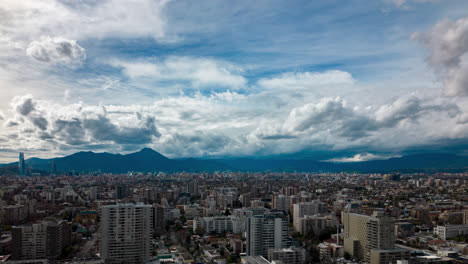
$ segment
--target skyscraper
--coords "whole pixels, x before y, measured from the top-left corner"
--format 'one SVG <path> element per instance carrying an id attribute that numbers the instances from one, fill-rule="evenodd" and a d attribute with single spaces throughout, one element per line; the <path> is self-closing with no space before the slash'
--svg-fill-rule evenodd
<path id="1" fill-rule="evenodd" d="M 408 259 L 409 257 L 409 251 L 395 247 L 394 220 L 380 211 L 375 211 L 372 216 L 358 214 L 346 212 L 342 212 L 342 219 L 344 227 L 344 247 L 346 252 L 358 259 L 362 259 L 371 264 L 390 263 L 396 263 L 397 260 Z"/>
<path id="2" fill-rule="evenodd" d="M 146 263 L 150 260 L 151 252 L 150 241 L 151 243 L 153 220 L 153 213 L 151 205 L 137 204 L 119 204 L 115 205 L 102 206 L 101 216 L 102 222 L 101 258 L 107 263 Z"/>
<path id="3" fill-rule="evenodd" d="M 248 222 L 247 237 L 247 255 L 252 256 L 256 256 L 261 255 L 268 258 L 268 249 L 285 248 L 291 245 L 288 236 L 288 220 L 284 213 L 277 212 L 273 212 L 263 215 L 256 215 L 250 218 Z"/>
<path id="4" fill-rule="evenodd" d="M 24 176 L 26 173 L 24 157 L 24 153 L 22 152 L 19 153 L 18 170 L 18 175 L 20 176 Z"/>

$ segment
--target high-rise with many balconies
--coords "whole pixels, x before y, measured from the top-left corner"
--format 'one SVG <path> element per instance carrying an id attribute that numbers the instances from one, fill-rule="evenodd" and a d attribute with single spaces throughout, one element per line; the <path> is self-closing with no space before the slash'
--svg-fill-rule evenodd
<path id="1" fill-rule="evenodd" d="M 274 212 L 262 215 L 255 215 L 249 218 L 247 232 L 247 255 L 252 256 L 257 256 L 261 255 L 267 258 L 269 249 L 285 248 L 289 247 L 290 243 L 288 235 L 288 220 L 283 212 Z"/>
<path id="2" fill-rule="evenodd" d="M 409 251 L 395 247 L 394 220 L 380 211 L 375 211 L 372 216 L 363 215 L 354 213 L 344 212 L 342 214 L 342 219 L 344 227 L 344 245 L 345 251 L 357 259 L 363 260 L 367 263 L 373 264 L 388 263 L 396 263 L 397 260 L 405 259 L 409 259 Z"/>
<path id="3" fill-rule="evenodd" d="M 136 204 L 117 204 L 115 205 L 102 206 L 101 211 L 102 226 L 101 230 L 102 234 L 101 247 L 101 258 L 107 263 L 146 263 L 150 260 L 151 252 L 150 241 L 151 243 L 153 220 L 152 222 L 153 212 L 152 205 Z"/>

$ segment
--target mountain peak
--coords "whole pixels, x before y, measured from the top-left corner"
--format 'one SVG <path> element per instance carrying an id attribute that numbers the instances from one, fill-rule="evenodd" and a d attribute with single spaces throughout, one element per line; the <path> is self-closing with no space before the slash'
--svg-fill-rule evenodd
<path id="1" fill-rule="evenodd" d="M 152 160 L 156 159 L 159 160 L 167 160 L 168 158 L 156 151 L 150 148 L 144 148 L 139 151 L 134 153 L 128 154 L 125 156 L 136 158 L 138 159 L 149 160 L 147 159 Z"/>
<path id="2" fill-rule="evenodd" d="M 151 148 L 145 147 L 146 148 L 142 148 L 139 152 L 140 153 L 159 153 Z"/>

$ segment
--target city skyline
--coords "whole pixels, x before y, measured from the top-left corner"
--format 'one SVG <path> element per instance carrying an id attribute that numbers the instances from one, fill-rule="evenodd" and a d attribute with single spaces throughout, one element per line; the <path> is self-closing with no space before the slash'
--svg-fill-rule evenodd
<path id="1" fill-rule="evenodd" d="M 0 21 L 0 140 L 0 164 L 16 161 L 20 151 L 28 157 L 50 158 L 85 151 L 127 153 L 149 147 L 171 158 L 251 157 L 300 153 L 322 160 L 354 162 L 397 157 L 412 153 L 445 152 L 465 155 L 468 141 L 468 83 L 467 78 L 468 2 L 460 0 L 435 1 L 419 0 L 336 1 L 319 2 L 301 1 L 285 2 L 273 1 L 203 2 L 145 0 L 132 2 L 104 1 L 1 1 L 0 12 L 6 14 Z"/>

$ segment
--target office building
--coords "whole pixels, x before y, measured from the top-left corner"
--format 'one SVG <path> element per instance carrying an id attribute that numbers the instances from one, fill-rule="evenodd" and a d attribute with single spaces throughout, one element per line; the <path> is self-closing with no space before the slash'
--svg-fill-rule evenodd
<path id="1" fill-rule="evenodd" d="M 375 211 L 372 216 L 358 214 L 345 212 L 342 213 L 342 219 L 344 227 L 344 247 L 345 251 L 354 257 L 372 264 L 386 263 L 396 263 L 397 260 L 409 259 L 409 251 L 398 248 L 395 248 L 395 233 L 394 220 L 380 211 Z"/>
<path id="2" fill-rule="evenodd" d="M 19 176 L 23 176 L 26 175 L 26 170 L 25 166 L 24 153 L 22 152 L 19 153 L 18 170 L 18 174 Z"/>
<path id="3" fill-rule="evenodd" d="M 151 252 L 151 236 L 152 238 L 153 213 L 151 205 L 135 204 L 119 204 L 104 206 L 101 209 L 102 218 L 101 235 L 101 258 L 107 263 L 146 263 L 150 260 Z"/>
<path id="4" fill-rule="evenodd" d="M 269 249 L 285 248 L 289 247 L 290 243 L 288 236 L 288 219 L 283 213 L 277 212 L 274 212 L 262 215 L 255 215 L 249 219 L 247 229 L 247 255 L 252 256 L 262 256 L 267 257 Z"/>
<path id="5" fill-rule="evenodd" d="M 468 225 L 468 209 L 464 209 L 463 214 L 463 223 L 464 225 Z"/>

